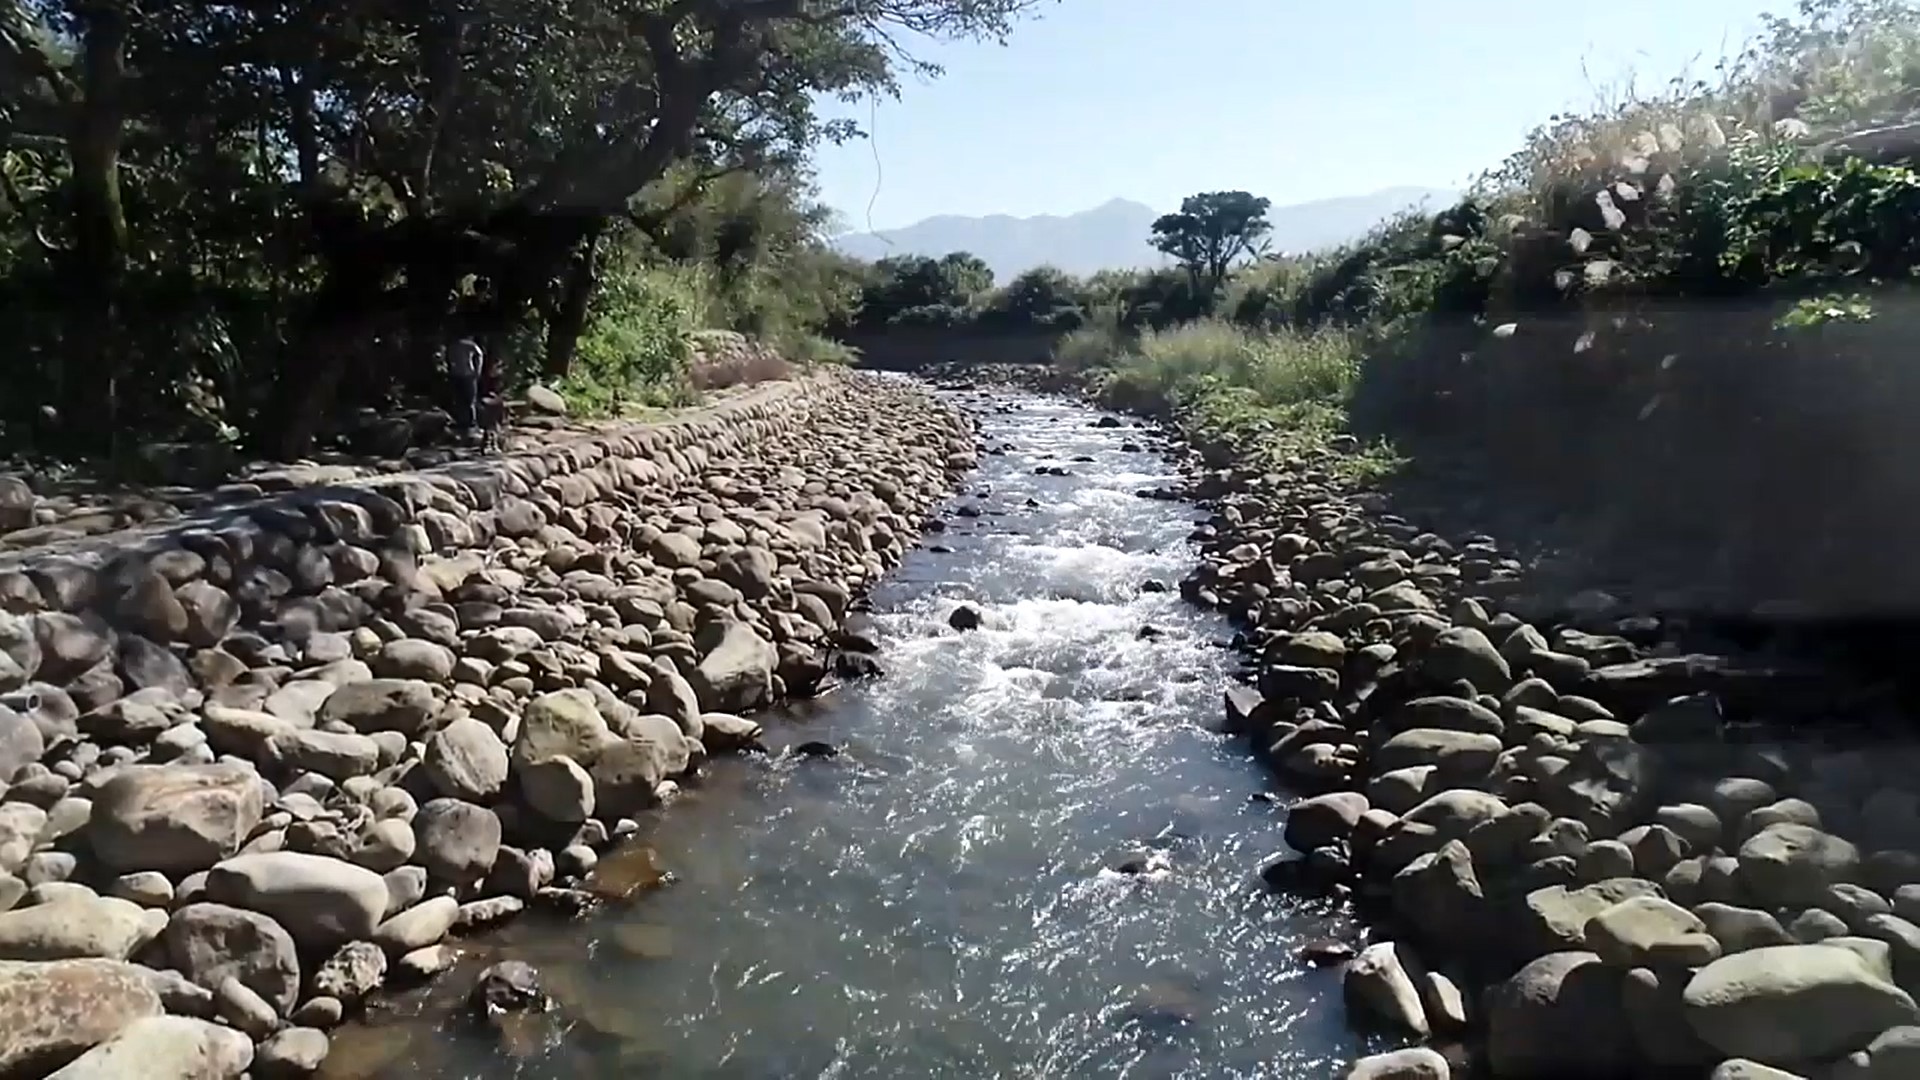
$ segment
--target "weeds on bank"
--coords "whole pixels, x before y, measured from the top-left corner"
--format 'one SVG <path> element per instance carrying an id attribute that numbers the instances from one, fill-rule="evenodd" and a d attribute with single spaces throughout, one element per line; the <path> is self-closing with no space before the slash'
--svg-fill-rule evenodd
<path id="1" fill-rule="evenodd" d="M 1220 445 L 1250 464 L 1276 463 L 1306 451 L 1329 447 L 1346 429 L 1347 407 L 1360 373 L 1360 336 L 1339 328 L 1258 330 L 1211 318 L 1174 328 L 1129 335 L 1112 323 L 1095 323 L 1066 336 L 1056 349 L 1055 364 L 1064 371 L 1090 379 L 1097 398 L 1106 406 L 1175 419 L 1198 445 Z M 1402 461 L 1387 443 L 1379 443 L 1337 456 L 1333 470 L 1355 482 L 1376 482 L 1391 474 Z"/>

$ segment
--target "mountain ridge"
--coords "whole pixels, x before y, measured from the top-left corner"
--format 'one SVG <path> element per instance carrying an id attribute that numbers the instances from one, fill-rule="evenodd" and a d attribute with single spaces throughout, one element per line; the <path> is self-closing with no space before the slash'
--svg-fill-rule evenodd
<path id="1" fill-rule="evenodd" d="M 1009 215 L 936 215 L 897 229 L 842 233 L 829 241 L 838 251 L 873 261 L 892 255 L 940 256 L 953 251 L 969 251 L 987 263 L 1000 283 L 1039 265 L 1050 265 L 1080 276 L 1107 269 L 1121 270 L 1158 267 L 1171 262 L 1148 243 L 1152 223 L 1162 213 L 1142 203 L 1117 196 L 1087 210 L 1066 214 Z M 1458 199 L 1458 191 L 1402 184 L 1367 193 L 1272 207 L 1268 216 L 1274 227 L 1269 239 L 1274 250 L 1302 253 L 1334 246 L 1356 239 L 1382 220 L 1424 201 L 1436 208 Z"/>

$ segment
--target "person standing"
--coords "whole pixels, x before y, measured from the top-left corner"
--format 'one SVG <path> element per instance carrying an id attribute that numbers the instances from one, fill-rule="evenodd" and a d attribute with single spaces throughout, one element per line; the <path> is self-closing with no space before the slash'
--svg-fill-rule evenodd
<path id="1" fill-rule="evenodd" d="M 455 421 L 464 431 L 471 432 L 479 425 L 479 392 L 480 376 L 484 361 L 482 349 L 473 336 L 467 335 L 457 340 L 448 352 L 447 367 L 454 395 Z"/>

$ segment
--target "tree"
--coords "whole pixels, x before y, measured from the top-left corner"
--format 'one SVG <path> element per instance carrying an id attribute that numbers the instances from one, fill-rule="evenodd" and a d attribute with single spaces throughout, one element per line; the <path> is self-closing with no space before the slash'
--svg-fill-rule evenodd
<path id="1" fill-rule="evenodd" d="M 1177 259 L 1187 271 L 1194 294 L 1209 299 L 1216 296 L 1227 274 L 1237 260 L 1257 257 L 1271 226 L 1266 216 L 1271 201 L 1242 191 L 1198 193 L 1183 199 L 1180 211 L 1163 215 L 1151 225 L 1151 243 L 1158 250 Z"/>
<path id="2" fill-rule="evenodd" d="M 984 320 L 1014 327 L 1044 327 L 1070 330 L 1081 324 L 1086 316 L 1083 285 L 1072 276 L 1053 266 L 1041 266 L 1022 272 L 995 294 L 982 313 Z"/>
<path id="3" fill-rule="evenodd" d="M 963 319 L 975 298 L 992 290 L 993 273 L 983 260 L 967 252 L 953 252 L 939 258 L 912 255 L 890 256 L 873 264 L 870 280 L 863 292 L 859 316 L 860 325 L 869 329 L 906 322 L 919 325 L 951 325 Z"/>
<path id="4" fill-rule="evenodd" d="M 36 350 L 30 396 L 57 387 L 62 403 L 151 402 L 182 380 L 149 373 L 180 350 L 137 341 L 157 319 L 136 317 L 128 305 L 173 291 L 191 294 L 219 370 L 245 369 L 248 394 L 265 385 L 266 400 L 244 406 L 255 435 L 284 456 L 305 453 L 341 392 L 371 394 L 426 368 L 449 323 L 521 342 L 530 323 L 545 328 L 548 373 L 564 373 L 596 285 L 601 252 L 618 230 L 647 228 L 662 208 L 693 203 L 721 176 L 791 172 L 813 144 L 855 136 L 852 125 L 816 115 L 817 99 L 893 92 L 899 71 L 935 72 L 908 51 L 914 39 L 999 38 L 1039 0 L 365 0 L 344 7 L 294 0 L 209 5 L 200 0 L 0 0 L 0 247 L 0 265 L 60 280 L 40 292 L 105 354 L 58 365 L 71 341 Z M 745 215 L 728 228 L 734 275 L 753 257 L 779 258 Z M 0 282 L 0 316 L 22 281 Z M 139 393 L 116 393 L 122 375 L 143 381 Z M 75 425 L 76 438 L 116 426 Z M 243 324 L 254 334 L 232 359 Z"/>

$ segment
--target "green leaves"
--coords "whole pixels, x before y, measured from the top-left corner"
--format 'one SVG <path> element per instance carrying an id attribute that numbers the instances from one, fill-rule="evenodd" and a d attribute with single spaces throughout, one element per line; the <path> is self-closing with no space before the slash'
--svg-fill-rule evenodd
<path id="1" fill-rule="evenodd" d="M 1870 300 L 1862 294 L 1855 293 L 1846 295 L 1830 294 L 1824 296 L 1803 298 L 1797 301 L 1774 322 L 1775 329 L 1783 330 L 1805 330 L 1833 323 L 1863 323 L 1873 320 L 1873 310 Z"/>
<path id="2" fill-rule="evenodd" d="M 1180 211 L 1163 215 L 1152 224 L 1150 242 L 1158 250 L 1176 259 L 1186 268 L 1197 289 L 1209 297 L 1216 294 L 1231 267 L 1240 259 L 1256 257 L 1272 227 L 1266 216 L 1271 200 L 1241 191 L 1202 192 L 1183 199 Z"/>

